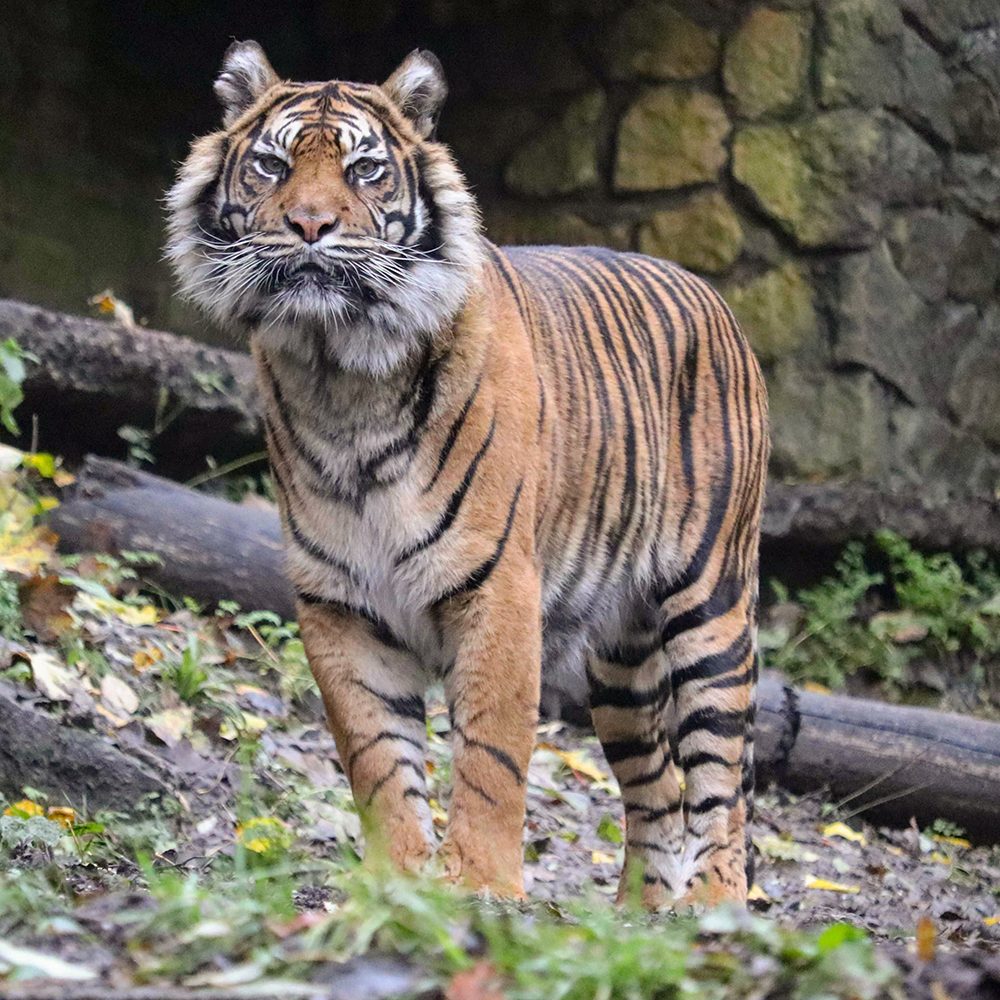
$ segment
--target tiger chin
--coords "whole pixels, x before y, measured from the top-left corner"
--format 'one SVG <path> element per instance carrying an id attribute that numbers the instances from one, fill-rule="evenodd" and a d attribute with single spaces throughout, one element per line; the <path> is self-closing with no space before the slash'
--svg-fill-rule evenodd
<path id="1" fill-rule="evenodd" d="M 439 61 L 415 50 L 383 84 L 282 81 L 254 41 L 230 46 L 214 88 L 223 106 L 221 128 L 195 141 L 169 196 L 169 255 L 183 292 L 218 322 L 247 334 L 257 365 L 264 421 L 304 643 L 364 826 L 368 853 L 415 870 L 435 857 L 450 878 L 498 895 L 521 896 L 526 782 L 538 718 L 540 679 L 586 673 L 594 725 L 621 790 L 626 822 L 624 888 L 640 883 L 647 907 L 746 899 L 751 859 L 747 830 L 752 811 L 759 521 L 768 450 L 766 398 L 759 368 L 731 313 L 710 286 L 670 262 L 597 248 L 497 248 L 483 238 L 476 204 L 450 153 L 434 134 L 447 87 Z M 444 841 L 436 845 L 425 780 L 425 689 L 442 682 L 452 721 L 453 786 Z"/>

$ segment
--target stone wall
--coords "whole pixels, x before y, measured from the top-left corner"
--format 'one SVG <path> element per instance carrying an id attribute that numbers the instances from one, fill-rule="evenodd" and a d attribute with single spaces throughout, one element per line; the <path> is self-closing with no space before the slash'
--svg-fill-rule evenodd
<path id="1" fill-rule="evenodd" d="M 172 296 L 169 277 L 158 259 L 163 225 L 156 203 L 189 136 L 216 120 L 209 82 L 231 36 L 260 38 L 280 71 L 299 78 L 344 77 L 379 80 L 416 43 L 438 52 L 453 88 L 442 126 L 483 203 L 489 233 L 496 242 L 598 243 L 672 258 L 709 278 L 727 295 L 765 366 L 772 399 L 775 473 L 796 479 L 843 477 L 924 482 L 929 490 L 996 494 L 1000 480 L 1000 8 L 997 0 L 648 0 L 381 0 L 364 4 L 319 0 L 257 11 L 235 1 L 201 5 L 114 4 L 109 0 L 10 0 L 17 16 L 0 27 L 0 292 L 82 312 L 86 297 L 110 284 L 154 324 L 211 336 Z"/>

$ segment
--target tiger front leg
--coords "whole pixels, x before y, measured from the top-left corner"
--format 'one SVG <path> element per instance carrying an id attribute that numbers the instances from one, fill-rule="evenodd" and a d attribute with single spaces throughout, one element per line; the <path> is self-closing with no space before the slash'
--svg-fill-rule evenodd
<path id="1" fill-rule="evenodd" d="M 503 897 L 523 898 L 523 831 L 526 803 L 526 775 L 535 740 L 540 692 L 541 644 L 540 584 L 534 568 L 500 564 L 486 587 L 472 594 L 461 613 L 461 637 L 456 662 L 445 683 L 453 724 L 453 787 L 446 835 L 440 851 L 448 878 Z"/>
<path id="2" fill-rule="evenodd" d="M 416 661 L 368 621 L 332 604 L 299 603 L 299 621 L 310 666 L 321 692 L 342 765 L 350 783 L 366 838 L 366 862 L 376 864 L 386 858 L 402 870 L 416 871 L 430 858 L 433 830 L 426 789 L 425 770 L 426 728 L 422 673 Z"/>

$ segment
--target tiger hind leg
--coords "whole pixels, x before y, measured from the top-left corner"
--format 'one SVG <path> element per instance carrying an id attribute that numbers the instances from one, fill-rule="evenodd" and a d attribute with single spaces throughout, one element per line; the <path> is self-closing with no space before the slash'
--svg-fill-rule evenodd
<path id="1" fill-rule="evenodd" d="M 671 756 L 662 704 L 669 680 L 666 661 L 656 641 L 653 648 L 626 647 L 591 655 L 588 661 L 592 718 L 607 760 L 619 784 L 625 813 L 625 862 L 619 886 L 618 902 L 638 896 L 644 907 L 654 910 L 671 905 L 676 897 L 672 866 L 684 843 L 683 797 Z"/>
<path id="2" fill-rule="evenodd" d="M 756 580 L 722 576 L 710 586 L 694 585 L 664 601 L 664 650 L 669 663 L 675 754 L 684 775 L 685 842 L 677 867 L 679 902 L 714 904 L 725 901 L 746 902 L 752 859 L 748 828 L 753 806 L 753 728 L 757 674 L 756 623 L 757 597 Z"/>

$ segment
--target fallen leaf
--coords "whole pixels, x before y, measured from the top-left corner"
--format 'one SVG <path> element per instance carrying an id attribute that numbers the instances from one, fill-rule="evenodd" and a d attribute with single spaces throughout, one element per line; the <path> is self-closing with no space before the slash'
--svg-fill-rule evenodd
<path id="1" fill-rule="evenodd" d="M 111 674 L 106 674 L 101 682 L 100 688 L 101 698 L 107 708 L 112 712 L 121 716 L 131 716 L 139 708 L 139 697 L 131 687 L 124 681 Z"/>
<path id="2" fill-rule="evenodd" d="M 24 819 L 43 815 L 44 811 L 43 807 L 29 799 L 23 799 L 16 802 L 4 809 L 3 815 L 8 816 L 12 816 Z"/>
<path id="3" fill-rule="evenodd" d="M 961 837 L 932 834 L 932 840 L 939 843 L 965 849 L 971 849 L 972 845 L 970 841 Z"/>
<path id="4" fill-rule="evenodd" d="M 863 834 L 850 828 L 846 823 L 838 821 L 827 825 L 822 830 L 822 835 L 825 837 L 842 839 L 859 844 L 862 847 L 867 846 L 867 840 Z"/>
<path id="5" fill-rule="evenodd" d="M 236 839 L 245 849 L 257 854 L 266 855 L 284 852 L 291 846 L 294 838 L 291 830 L 281 819 L 271 816 L 261 816 L 252 818 L 236 826 Z"/>
<path id="6" fill-rule="evenodd" d="M 804 882 L 805 888 L 826 891 L 848 894 L 856 894 L 860 892 L 860 886 L 844 884 L 816 877 L 812 875 L 806 875 Z"/>
<path id="7" fill-rule="evenodd" d="M 591 864 L 614 864 L 616 860 L 614 855 L 602 852 L 598 850 L 593 850 L 591 856 Z"/>
<path id="8" fill-rule="evenodd" d="M 540 743 L 538 748 L 548 750 L 561 760 L 564 765 L 578 776 L 598 782 L 606 781 L 607 777 L 590 759 L 586 752 L 581 750 L 571 751 L 562 750 L 550 744 Z"/>
<path id="9" fill-rule="evenodd" d="M 499 986 L 497 972 L 489 962 L 479 962 L 472 968 L 458 972 L 452 979 L 445 993 L 445 1000 L 506 1000 Z"/>
<path id="10" fill-rule="evenodd" d="M 802 685 L 802 689 L 808 692 L 817 694 L 826 695 L 832 694 L 830 688 L 815 681 L 805 681 Z"/>
<path id="11" fill-rule="evenodd" d="M 176 708 L 167 709 L 153 715 L 146 719 L 146 724 L 150 731 L 160 739 L 166 745 L 172 747 L 177 745 L 183 737 L 190 732 L 193 719 L 193 711 L 188 705 Z"/>
<path id="12" fill-rule="evenodd" d="M 53 806 L 48 808 L 46 815 L 48 819 L 58 823 L 67 830 L 76 824 L 76 812 L 72 807 L 66 806 Z"/>
<path id="13" fill-rule="evenodd" d="M 75 597 L 75 589 L 60 583 L 58 576 L 49 574 L 32 578 L 19 588 L 19 594 L 22 618 L 26 626 L 44 643 L 55 643 L 73 624 L 73 618 L 66 612 Z"/>
<path id="14" fill-rule="evenodd" d="M 134 313 L 131 307 L 117 297 L 110 288 L 91 296 L 87 303 L 94 307 L 99 314 L 111 317 L 117 322 L 128 329 L 135 329 L 137 325 L 134 317 Z"/>
<path id="15" fill-rule="evenodd" d="M 801 862 L 811 864 L 819 860 L 819 855 L 787 837 L 770 834 L 753 838 L 753 843 L 762 854 L 775 860 Z"/>
<path id="16" fill-rule="evenodd" d="M 97 972 L 77 962 L 71 964 L 56 956 L 13 944 L 0 938 L 0 970 L 7 969 L 15 971 L 15 978 L 25 978 L 32 973 L 44 978 L 67 981 L 88 981 L 96 978 Z"/>
<path id="17" fill-rule="evenodd" d="M 605 813 L 602 817 L 597 827 L 597 834 L 600 839 L 613 844 L 622 844 L 624 837 L 621 825 L 611 814 Z"/>
<path id="18" fill-rule="evenodd" d="M 936 863 L 947 866 L 952 864 L 952 859 L 941 852 L 937 851 L 932 851 L 929 855 L 929 860 Z"/>
<path id="19" fill-rule="evenodd" d="M 921 961 L 929 962 L 934 960 L 936 949 L 936 938 L 937 934 L 934 922 L 930 917 L 924 915 L 919 918 L 916 928 L 916 948 L 918 957 Z"/>
<path id="20" fill-rule="evenodd" d="M 747 898 L 747 902 L 762 902 L 769 903 L 773 900 L 761 886 L 755 883 L 748 891 Z"/>
<path id="21" fill-rule="evenodd" d="M 28 659 L 32 672 L 34 686 L 50 701 L 71 702 L 74 691 L 83 689 L 80 680 L 66 667 L 57 660 L 54 654 L 46 650 L 39 650 L 29 654 Z"/>
<path id="22" fill-rule="evenodd" d="M 993 927 L 994 926 L 1000 925 L 1000 914 L 983 918 L 983 923 L 987 926 Z"/>

